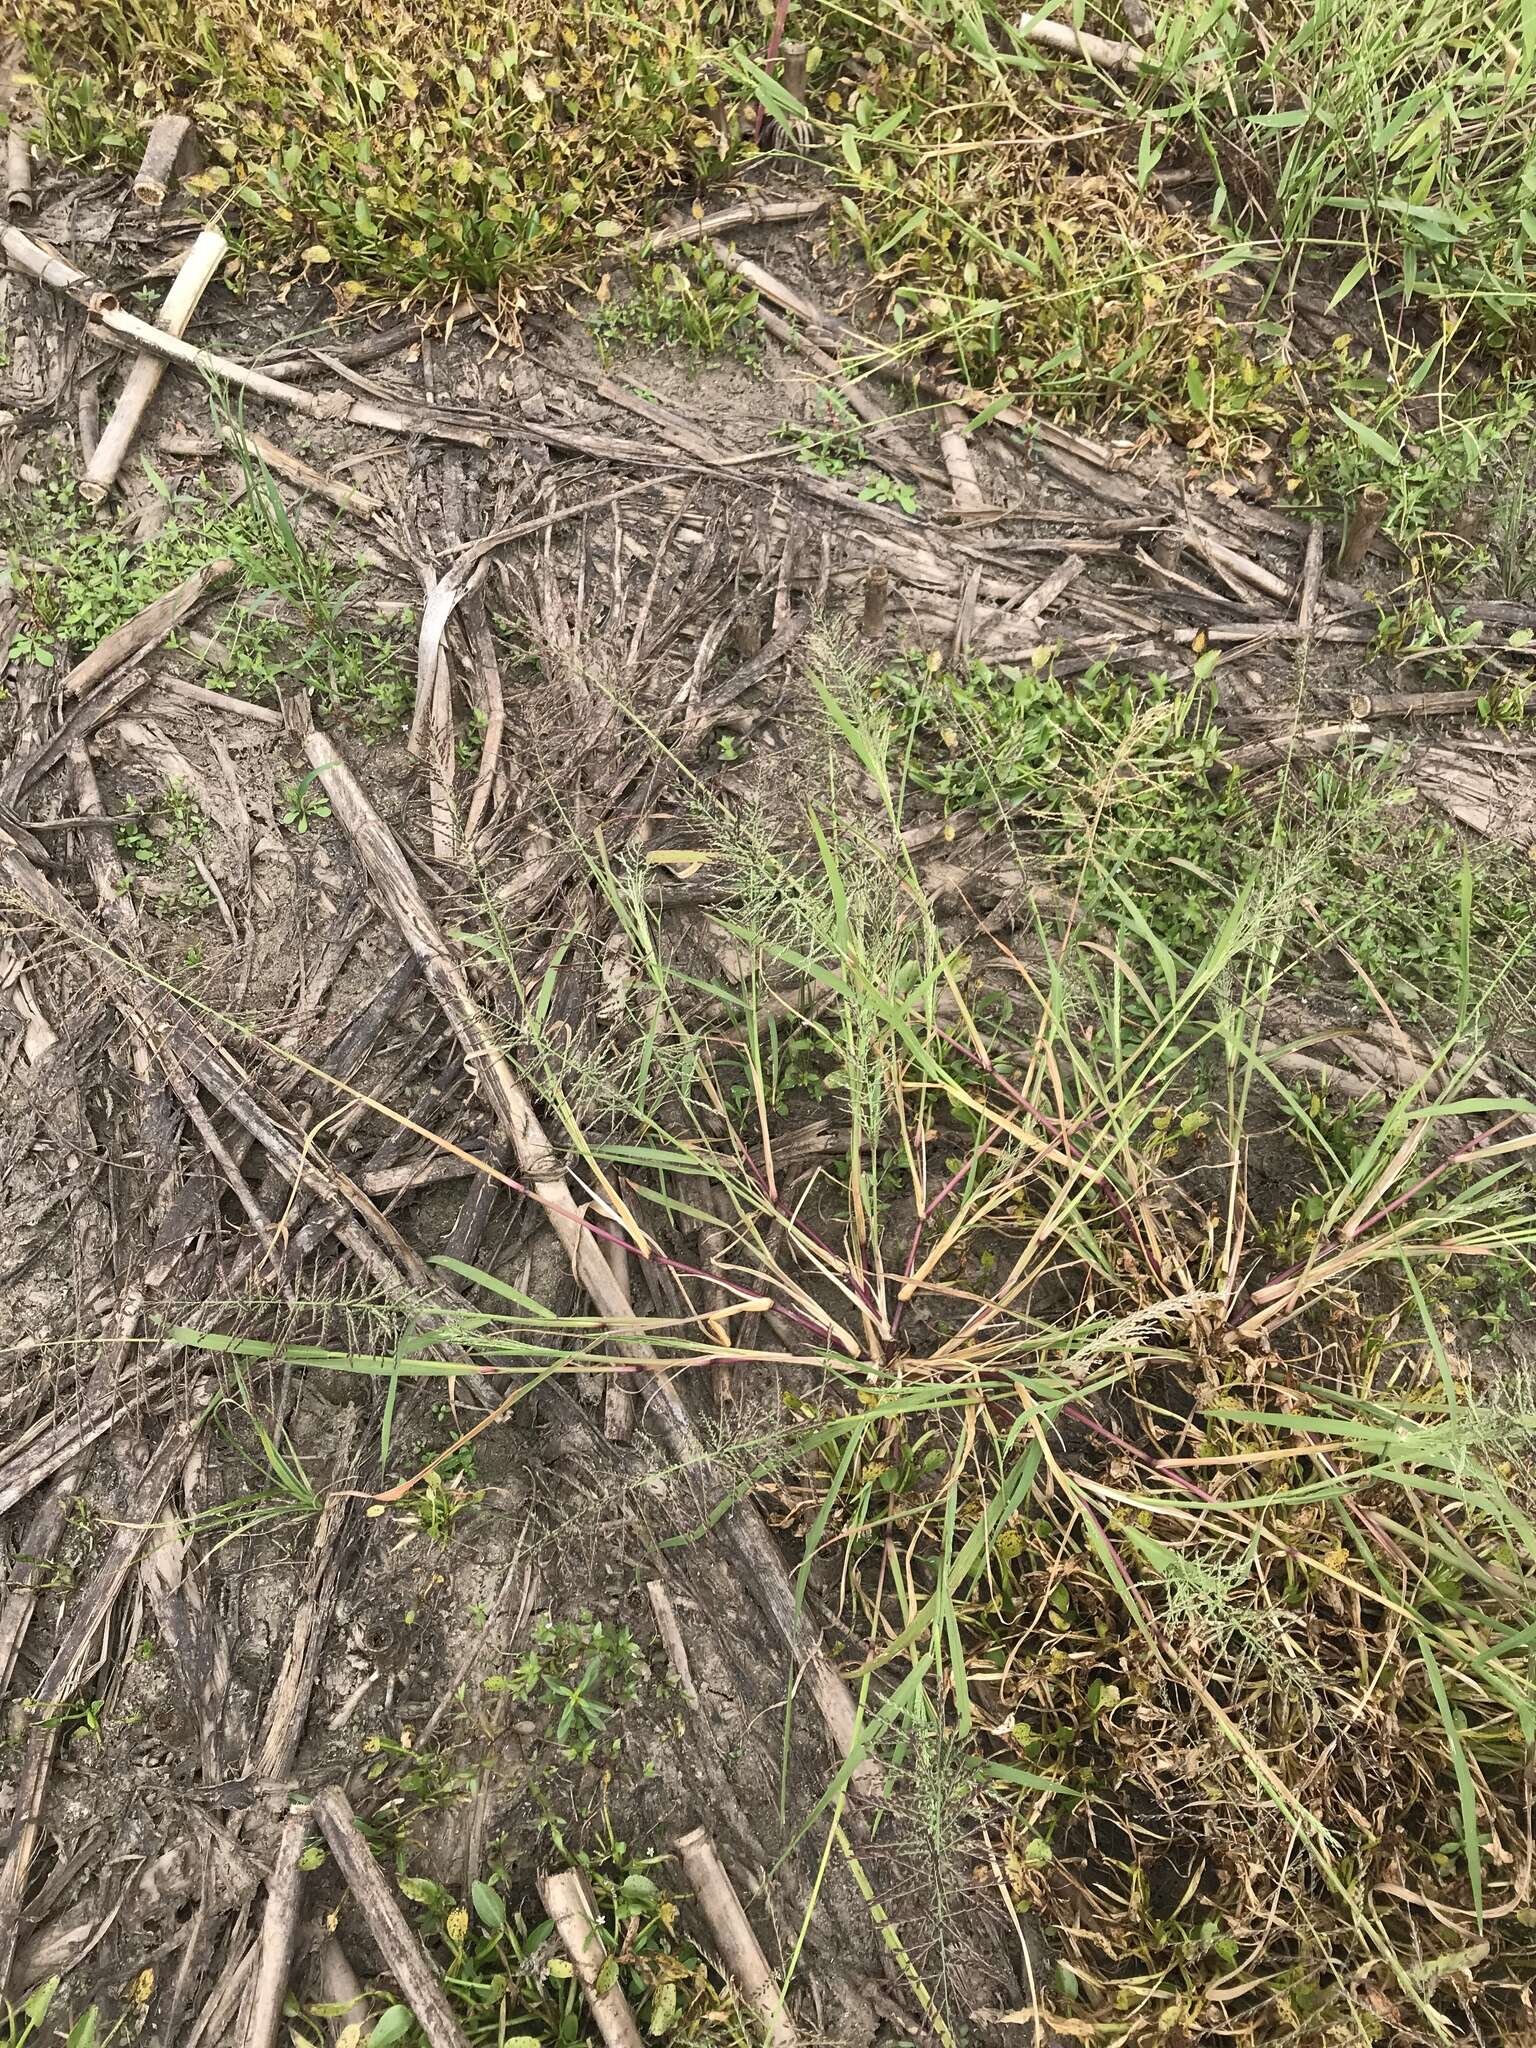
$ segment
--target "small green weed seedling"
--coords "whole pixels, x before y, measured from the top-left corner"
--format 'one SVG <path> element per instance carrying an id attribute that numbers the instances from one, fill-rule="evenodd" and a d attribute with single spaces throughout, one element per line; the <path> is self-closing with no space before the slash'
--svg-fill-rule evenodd
<path id="1" fill-rule="evenodd" d="M 605 360 L 618 349 L 684 349 L 699 358 L 726 354 L 748 365 L 756 365 L 760 354 L 754 315 L 758 295 L 742 286 L 732 272 L 707 248 L 687 250 L 675 261 L 656 261 L 638 271 L 624 296 L 601 304 L 588 322 Z"/>

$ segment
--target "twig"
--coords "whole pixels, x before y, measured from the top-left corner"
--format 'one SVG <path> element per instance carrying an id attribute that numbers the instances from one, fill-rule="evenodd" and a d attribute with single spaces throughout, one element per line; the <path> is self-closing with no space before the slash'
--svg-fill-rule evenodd
<path id="1" fill-rule="evenodd" d="M 693 1681 L 686 1646 L 670 1595 L 663 1581 L 658 1579 L 647 1582 L 646 1589 L 659 1635 L 666 1652 L 669 1666 L 680 1691 L 691 1706 L 699 1706 L 699 1696 Z"/>
<path id="2" fill-rule="evenodd" d="M 156 210 L 162 207 L 172 186 L 195 150 L 195 143 L 190 116 L 162 113 L 151 128 L 133 187 L 135 197 L 144 205 Z"/>
<path id="3" fill-rule="evenodd" d="M 963 520 L 991 517 L 996 509 L 988 504 L 979 484 L 967 429 L 968 416 L 958 405 L 944 404 L 939 409 L 939 444 L 958 512 Z"/>
<path id="4" fill-rule="evenodd" d="M 573 1964 L 595 2024 L 607 2048 L 645 2048 L 625 1995 L 615 1980 L 600 1991 L 597 1985 L 607 1959 L 607 1950 L 595 1926 L 595 1906 L 580 1870 L 575 1869 L 539 1877 L 539 1895 Z"/>
<path id="5" fill-rule="evenodd" d="M 147 408 L 164 376 L 166 365 L 160 358 L 145 352 L 131 366 L 117 402 L 87 466 L 79 488 L 87 502 L 99 504 L 109 493 Z M 218 229 L 207 228 L 194 241 L 169 288 L 157 317 L 157 325 L 168 335 L 183 336 L 204 293 L 222 265 L 228 244 Z"/>
<path id="6" fill-rule="evenodd" d="M 698 1904 L 710 1929 L 721 1963 L 763 2022 L 765 2048 L 797 2048 L 798 2036 L 779 1995 L 778 1986 L 753 1929 L 706 1830 L 699 1827 L 678 1840 L 675 1845 Z"/>
<path id="7" fill-rule="evenodd" d="M 13 117 L 7 138 L 7 209 L 13 219 L 30 215 L 33 209 L 33 171 L 31 151 L 31 131 L 25 123 Z"/>
<path id="8" fill-rule="evenodd" d="M 243 2035 L 243 2048 L 274 2048 L 293 1959 L 303 1878 L 300 1860 L 309 1832 L 310 1816 L 307 1808 L 290 1812 L 284 1825 L 267 1886 L 267 1895 Z"/>
<path id="9" fill-rule="evenodd" d="M 1033 20 L 1027 18 L 1016 25 L 1016 32 L 1026 39 L 1061 54 L 1080 57 L 1102 69 L 1116 71 L 1137 71 L 1147 59 L 1147 52 L 1135 44 L 1107 39 L 1056 20 Z"/>
<path id="10" fill-rule="evenodd" d="M 0 801 L 13 805 L 29 788 L 97 728 L 146 687 L 150 679 L 147 669 L 132 668 L 76 706 L 55 734 L 32 752 L 14 758 L 0 783 Z"/>
<path id="11" fill-rule="evenodd" d="M 364 2043 L 369 2028 L 370 2012 L 359 1980 L 337 1938 L 331 1934 L 321 1945 L 317 1964 L 323 1998 L 328 2005 L 343 2008 L 333 2016 L 331 2023 L 339 2041 L 345 2039 L 349 2028 L 356 2028 L 355 2043 Z"/>
<path id="12" fill-rule="evenodd" d="M 492 447 L 495 437 L 488 430 L 447 419 L 434 411 L 389 407 L 341 392 L 319 393 L 296 387 L 218 353 L 197 347 L 122 309 L 111 293 L 94 284 L 87 274 L 40 246 L 13 225 L 0 234 L 0 245 L 12 267 L 83 302 L 107 333 L 199 375 L 232 384 L 314 419 L 341 420 L 404 435 L 414 434 L 479 447 Z"/>
<path id="13" fill-rule="evenodd" d="M 431 2048 L 468 2048 L 467 2042 L 423 1950 L 357 1826 L 349 1801 L 341 1788 L 332 1786 L 318 1793 L 311 1807 L 386 1965 L 401 1988 Z"/>
<path id="14" fill-rule="evenodd" d="M 41 1808 L 59 1731 L 57 1715 L 81 1682 L 94 1644 L 150 1531 L 159 1520 L 166 1498 L 203 1420 L 206 1389 L 200 1386 L 191 1389 L 192 1416 L 170 1426 L 145 1470 L 135 1495 L 133 1514 L 115 1526 L 98 1567 L 70 1611 L 64 1632 L 35 1690 L 36 1712 L 27 1738 L 4 1865 L 0 1869 L 0 1997 L 5 1992 L 14 1959 L 27 1878 L 41 1832 Z"/>
<path id="15" fill-rule="evenodd" d="M 792 200 L 776 201 L 753 198 L 736 203 L 715 213 L 664 228 L 625 245 L 625 253 L 647 256 L 662 253 L 674 247 L 751 225 L 778 225 L 811 218 L 826 210 L 832 195 L 824 193 Z"/>
<path id="16" fill-rule="evenodd" d="M 322 498 L 360 519 L 371 519 L 382 510 L 379 500 L 337 478 L 328 477 L 257 430 L 225 420 L 215 423 L 220 437 L 232 450 L 257 458 L 268 470 L 284 477 L 302 491 Z"/>
<path id="17" fill-rule="evenodd" d="M 208 563 L 104 637 L 91 652 L 65 674 L 58 686 L 57 696 L 66 701 L 81 698 L 101 680 L 134 657 L 162 643 L 205 599 L 212 590 L 234 573 L 234 561 L 220 557 Z"/>

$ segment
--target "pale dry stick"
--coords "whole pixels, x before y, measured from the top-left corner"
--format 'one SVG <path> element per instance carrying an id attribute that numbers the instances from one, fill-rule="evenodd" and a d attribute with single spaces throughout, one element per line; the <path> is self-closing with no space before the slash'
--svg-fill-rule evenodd
<path id="1" fill-rule="evenodd" d="M 33 208 L 33 171 L 31 151 L 31 132 L 26 123 L 13 119 L 7 138 L 7 209 L 13 219 L 31 214 Z"/>
<path id="2" fill-rule="evenodd" d="M 217 423 L 218 436 L 235 453 L 253 457 L 273 473 L 283 477 L 302 492 L 322 498 L 363 521 L 373 518 L 383 509 L 381 501 L 339 479 L 326 476 L 267 436 L 248 426 L 222 421 Z"/>
<path id="3" fill-rule="evenodd" d="M 781 225 L 810 218 L 824 212 L 830 204 L 831 194 L 824 193 L 812 197 L 781 201 L 752 198 L 734 204 L 716 213 L 669 226 L 625 245 L 625 253 L 647 256 L 659 254 L 678 246 L 751 225 Z"/>
<path id="4" fill-rule="evenodd" d="M 61 701 L 77 700 L 131 658 L 161 644 L 235 570 L 233 559 L 222 557 L 208 563 L 104 637 L 92 651 L 63 676 L 56 689 Z"/>
<path id="5" fill-rule="evenodd" d="M 863 638 L 871 642 L 879 642 L 885 634 L 890 580 L 889 570 L 882 564 L 876 563 L 870 567 L 865 576 L 860 632 Z"/>
<path id="6" fill-rule="evenodd" d="M 177 676 L 159 675 L 151 679 L 152 689 L 164 692 L 201 709 L 216 710 L 269 726 L 281 727 L 283 721 L 281 713 L 267 706 L 258 705 L 225 692 L 214 691 Z"/>
<path id="7" fill-rule="evenodd" d="M 636 1403 L 633 1389 L 619 1375 L 609 1374 L 604 1392 L 604 1435 L 610 1441 L 623 1444 L 630 1442 L 635 1425 Z M 626 1299 L 630 1299 L 628 1246 L 615 1238 L 604 1242 L 603 1250 L 617 1287 Z"/>
<path id="8" fill-rule="evenodd" d="M 802 321 L 816 337 L 853 349 L 867 360 L 872 372 L 897 383 L 909 385 L 936 401 L 956 404 L 973 413 L 987 412 L 990 421 L 1033 436 L 1041 445 L 1097 470 L 1110 471 L 1115 459 L 1109 451 L 1079 435 L 1011 405 L 998 407 L 994 396 L 919 367 L 884 344 L 865 337 L 727 243 L 715 238 L 710 245 L 721 261 L 750 287 Z M 1126 502 L 1138 506 L 1145 502 L 1145 488 L 1125 482 Z M 1104 495 L 1107 485 L 1090 485 Z"/>
<path id="9" fill-rule="evenodd" d="M 657 1364 L 654 1351 L 639 1333 L 635 1311 L 579 1211 L 536 1114 L 474 999 L 464 972 L 447 945 L 398 846 L 325 733 L 315 730 L 305 740 L 306 751 L 333 803 L 333 809 L 384 906 L 398 925 L 475 1071 L 519 1164 L 528 1194 L 544 1209 L 580 1284 L 600 1314 L 609 1319 L 626 1355 L 650 1368 L 645 1418 L 678 1466 L 698 1476 L 711 1464 L 673 1377 Z M 804 1619 L 775 1541 L 754 1506 L 744 1501 L 714 1524 L 733 1549 L 757 1600 L 798 1664 L 837 1749 L 851 1762 L 858 1750 L 858 1714 L 852 1696 Z M 853 1770 L 853 1782 L 860 1791 L 873 1791 L 879 1771 L 866 1761 Z M 645 1236 L 630 1217 L 626 1222 L 635 1243 L 644 1246 Z M 833 1332 L 851 1355 L 858 1349 L 850 1337 Z"/>
<path id="10" fill-rule="evenodd" d="M 13 225 L 0 234 L 0 244 L 11 267 L 83 302 L 107 334 L 132 347 L 155 354 L 206 379 L 221 380 L 316 420 L 342 420 L 399 434 L 413 434 L 487 449 L 497 438 L 487 429 L 460 424 L 429 411 L 412 411 L 337 392 L 313 392 L 282 381 L 221 354 L 195 346 L 120 308 L 113 294 L 94 284 L 87 274 L 32 240 Z"/>
<path id="11" fill-rule="evenodd" d="M 979 647 L 995 646 L 1006 637 L 1011 647 L 1018 644 L 1016 635 L 1033 633 L 1044 614 L 1055 601 L 1086 569 L 1086 561 L 1081 555 L 1070 554 L 1054 569 L 1047 574 L 1018 607 L 998 613 L 979 642 Z"/>
<path id="12" fill-rule="evenodd" d="M 697 1903 L 709 1927 L 721 1964 L 763 2022 L 765 2048 L 797 2048 L 798 2036 L 781 2000 L 777 1982 L 710 1836 L 704 1828 L 697 1828 L 674 1843 Z"/>
<path id="13" fill-rule="evenodd" d="M 152 125 L 133 185 L 134 194 L 141 204 L 156 210 L 162 207 L 185 162 L 195 148 L 190 116 L 163 113 Z"/>
<path id="14" fill-rule="evenodd" d="M 86 468 L 80 487 L 82 496 L 91 504 L 104 500 L 115 481 L 145 413 L 164 376 L 166 365 L 159 357 L 145 353 L 134 362 L 125 379 L 116 404 Z M 180 266 L 155 321 L 166 334 L 183 336 L 203 295 L 224 262 L 228 245 L 223 235 L 212 227 L 200 232 Z"/>
<path id="15" fill-rule="evenodd" d="M 431 2048 L 468 2048 L 468 2044 L 426 1956 L 359 1829 L 346 1794 L 333 1785 L 317 1793 L 310 1810 L 325 1835 L 337 1863 L 387 1968 L 398 1984 Z"/>
<path id="16" fill-rule="evenodd" d="M 957 509 L 963 521 L 989 517 L 996 509 L 989 504 L 979 483 L 967 429 L 968 415 L 956 404 L 944 404 L 939 407 L 939 444 Z"/>
<path id="17" fill-rule="evenodd" d="M 355 1493 L 343 1487 L 329 1492 L 315 1528 L 293 1630 L 267 1708 L 263 1726 L 253 1747 L 246 1776 L 265 1781 L 284 1781 L 292 1772 L 334 1614 L 348 1552 L 347 1535 L 355 1513 Z M 354 1414 L 341 1425 L 337 1445 L 336 1471 L 346 1473 L 357 1426 Z"/>
<path id="18" fill-rule="evenodd" d="M 244 2048 L 275 2048 L 294 1952 L 303 1879 L 301 1858 L 311 1825 L 307 1808 L 290 1812 L 284 1824 L 269 1879 L 254 1974 L 249 1992 L 242 2042 Z"/>
<path id="19" fill-rule="evenodd" d="M 320 1948 L 317 1967 L 322 1997 L 326 2004 L 341 2009 L 331 2015 L 330 2022 L 337 2045 L 346 2038 L 349 2027 L 356 2030 L 352 2038 L 353 2048 L 358 2048 L 366 2039 L 372 2016 L 360 1982 L 337 1938 L 330 1934 Z"/>
<path id="20" fill-rule="evenodd" d="M 475 660 L 476 685 L 485 720 L 480 760 L 471 792 L 463 832 L 463 845 L 472 850 L 494 790 L 506 723 L 505 698 L 494 636 L 487 608 L 482 601 L 473 607 L 469 617 L 470 638 Z"/>
<path id="21" fill-rule="evenodd" d="M 1146 62 L 1148 53 L 1136 44 L 1107 39 L 1056 20 L 1041 20 L 1027 17 L 1016 24 L 1016 31 L 1027 40 L 1063 55 L 1079 57 L 1105 70 L 1135 72 Z"/>
<path id="22" fill-rule="evenodd" d="M 27 1562 L 11 1574 L 0 1609 L 0 1700 L 4 1699 L 39 1598 L 53 1580 L 53 1558 L 82 1475 L 78 1470 L 62 1472 L 36 1507 L 20 1540 L 20 1557 Z"/>
<path id="23" fill-rule="evenodd" d="M 946 471 L 919 456 L 903 435 L 899 421 L 886 411 L 859 381 L 845 377 L 838 362 L 804 332 L 772 311 L 759 295 L 754 304 L 754 314 L 760 325 L 776 340 L 800 354 L 818 370 L 821 382 L 837 392 L 869 429 L 864 442 L 869 448 L 883 448 L 897 466 L 903 467 L 923 481 L 942 486 L 948 481 Z"/>
<path id="24" fill-rule="evenodd" d="M 574 1869 L 539 1877 L 538 1893 L 575 1970 L 593 2020 L 606 2048 L 645 2048 L 626 1996 L 615 1980 L 600 1991 L 598 1984 L 608 1953 L 595 1924 L 595 1905 L 580 1870 Z"/>
<path id="25" fill-rule="evenodd" d="M 57 732 L 29 754 L 16 756 L 0 782 L 0 803 L 14 805 L 32 784 L 83 743 L 86 737 L 136 697 L 150 682 L 149 672 L 142 668 L 128 668 L 107 685 L 77 704 Z"/>
<path id="26" fill-rule="evenodd" d="M 699 1705 L 699 1696 L 693 1680 L 686 1645 L 669 1592 L 663 1581 L 658 1579 L 647 1582 L 646 1589 L 659 1635 L 666 1652 L 669 1668 L 688 1705 L 695 1707 Z"/>

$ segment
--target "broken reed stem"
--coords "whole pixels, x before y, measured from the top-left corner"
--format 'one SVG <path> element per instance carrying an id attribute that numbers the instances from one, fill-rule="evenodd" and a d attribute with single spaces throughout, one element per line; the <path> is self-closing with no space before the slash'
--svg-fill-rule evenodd
<path id="1" fill-rule="evenodd" d="M 291 1971 L 303 1877 L 300 1860 L 311 1826 L 307 1809 L 291 1811 L 283 1827 L 270 1877 L 243 2037 L 243 2048 L 274 2048 Z"/>
<path id="2" fill-rule="evenodd" d="M 371 519 L 383 509 L 379 500 L 337 478 L 328 477 L 257 430 L 226 420 L 215 422 L 218 435 L 234 452 L 259 461 L 267 470 L 286 479 L 303 492 L 320 497 L 360 519 Z"/>
<path id="3" fill-rule="evenodd" d="M 669 1667 L 678 1686 L 688 1704 L 695 1707 L 699 1706 L 699 1696 L 693 1681 L 686 1645 L 669 1592 L 663 1581 L 658 1579 L 647 1582 L 646 1590 L 661 1641 L 666 1651 Z"/>
<path id="4" fill-rule="evenodd" d="M 607 2048 L 645 2048 L 625 1995 L 616 1982 L 599 1991 L 597 1984 L 607 1958 L 607 1949 L 595 1925 L 595 1907 L 580 1870 L 573 1869 L 539 1878 L 538 1886 L 541 1899 L 574 1967 L 595 2024 Z"/>
<path id="5" fill-rule="evenodd" d="M 1378 486 L 1366 486 L 1361 491 L 1347 525 L 1338 560 L 1340 574 L 1349 575 L 1358 570 L 1380 530 L 1389 503 L 1387 491 Z"/>
<path id="6" fill-rule="evenodd" d="M 164 376 L 166 365 L 159 357 L 144 353 L 131 366 L 120 395 L 81 480 L 81 494 L 89 503 L 101 503 L 113 484 L 147 408 Z M 157 325 L 168 335 L 183 336 L 204 293 L 222 265 L 227 252 L 227 241 L 217 229 L 207 228 L 196 238 L 179 268 L 157 316 Z"/>
<path id="7" fill-rule="evenodd" d="M 948 474 L 956 508 L 962 519 L 984 517 L 991 511 L 977 477 L 968 426 L 969 416 L 961 407 L 945 403 L 939 409 L 939 446 Z"/>
<path id="8" fill-rule="evenodd" d="M 341 392 L 313 392 L 289 384 L 225 356 L 198 347 L 122 309 L 112 294 L 96 286 L 84 272 L 34 242 L 13 224 L 0 235 L 0 243 L 11 267 L 81 301 L 108 334 L 202 376 L 234 385 L 314 419 L 335 419 L 405 435 L 414 433 L 471 446 L 492 447 L 495 437 L 489 431 L 446 420 L 433 413 L 389 407 Z"/>
<path id="9" fill-rule="evenodd" d="M 133 187 L 135 197 L 144 205 L 157 210 L 162 206 L 178 175 L 184 152 L 191 144 L 192 128 L 190 117 L 176 114 L 163 114 L 156 119 L 150 131 Z"/>
<path id="10" fill-rule="evenodd" d="M 388 1971 L 394 1977 L 431 2048 L 470 2048 L 427 1957 L 359 1829 L 346 1794 L 334 1785 L 317 1794 L 309 1810 L 324 1833 L 337 1864 L 366 1923 Z"/>
<path id="11" fill-rule="evenodd" d="M 33 169 L 31 151 L 31 132 L 27 125 L 13 118 L 7 137 L 7 210 L 14 219 L 29 215 L 33 209 Z"/>
<path id="12" fill-rule="evenodd" d="M 708 1832 L 698 1827 L 674 1844 L 701 1912 L 706 1921 L 725 1972 L 756 2011 L 763 2024 L 765 2048 L 798 2048 L 798 2036 L 780 1997 L 777 1982 Z"/>

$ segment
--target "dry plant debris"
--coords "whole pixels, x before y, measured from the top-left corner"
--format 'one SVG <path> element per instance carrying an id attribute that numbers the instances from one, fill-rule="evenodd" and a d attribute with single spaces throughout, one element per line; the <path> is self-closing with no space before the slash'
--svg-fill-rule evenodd
<path id="1" fill-rule="evenodd" d="M 1224 434 L 1206 375 L 1238 345 L 1203 259 L 1215 244 L 1123 158 L 1137 94 L 1182 76 L 1177 18 L 1035 24 L 961 152 L 939 118 L 984 61 L 899 25 L 927 111 L 887 127 L 891 48 L 866 48 L 855 95 L 808 63 L 807 107 L 689 22 L 595 17 L 589 39 L 519 21 L 493 67 L 386 13 L 372 89 L 332 26 L 243 22 L 189 60 L 167 12 L 142 37 L 149 102 L 205 67 L 212 180 L 166 128 L 137 214 L 116 175 L 83 185 L 42 157 L 9 229 L 0 924 L 4 1370 L 2 2041 L 449 2044 L 923 2038 L 1222 2042 L 1513 2039 L 1529 2024 L 1533 1583 L 1531 764 L 1522 732 L 1536 612 L 1492 544 L 1453 559 L 1424 451 L 1387 463 L 1362 399 L 1306 472 L 1332 524 L 1297 517 L 1274 470 L 1233 481 L 1036 416 L 998 367 L 1075 338 L 1078 414 L 1100 360 L 1144 421 L 1174 358 L 1136 368 L 1138 332 L 1179 333 L 1180 428 L 1230 450 L 1261 427 L 1262 393 Z M 393 286 L 548 282 L 573 222 L 600 244 L 656 222 L 657 173 L 747 148 L 732 78 L 749 77 L 781 132 L 838 136 L 851 193 L 771 179 L 658 230 L 623 319 L 538 316 L 509 358 L 504 302 L 363 330 L 315 287 L 230 296 L 198 196 L 252 179 L 253 67 L 272 62 L 403 157 L 329 158 L 324 189 L 362 192 L 322 255 Z M 984 348 L 931 304 L 893 334 L 836 239 L 886 235 L 898 197 L 941 225 L 884 262 L 886 309 L 933 299 L 973 220 L 1043 244 L 1102 302 L 1042 340 L 1010 298 Z M 1133 296 L 1112 304 L 1095 249 L 1146 211 Z M 63 69 L 38 85 L 53 129 L 118 117 Z M 313 233 L 303 150 L 272 210 L 280 240 Z M 446 176 L 469 224 L 457 245 L 400 209 L 439 208 Z M 1090 102 L 1113 169 L 1060 157 Z M 492 102 L 515 88 L 532 112 L 516 159 Z M 31 23 L 61 53 L 86 32 L 62 6 Z M 569 127 L 584 92 L 610 124 L 577 155 Z M 99 53 L 147 24 L 112 12 L 89 26 Z M 1490 78 L 1486 161 L 1513 145 Z"/>

